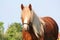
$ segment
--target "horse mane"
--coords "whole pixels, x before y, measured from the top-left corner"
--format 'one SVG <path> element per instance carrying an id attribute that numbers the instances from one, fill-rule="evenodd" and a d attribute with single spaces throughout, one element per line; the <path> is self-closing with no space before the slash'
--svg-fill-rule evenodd
<path id="1" fill-rule="evenodd" d="M 33 29 L 36 36 L 39 38 L 39 35 L 42 36 L 44 32 L 42 24 L 41 24 L 42 22 L 40 20 L 42 20 L 42 19 L 39 19 L 39 17 L 36 15 L 34 11 L 31 12 L 33 13 L 33 17 L 32 18 L 33 19 L 32 22 L 33 22 Z M 39 35 L 38 34 L 39 34 Z"/>

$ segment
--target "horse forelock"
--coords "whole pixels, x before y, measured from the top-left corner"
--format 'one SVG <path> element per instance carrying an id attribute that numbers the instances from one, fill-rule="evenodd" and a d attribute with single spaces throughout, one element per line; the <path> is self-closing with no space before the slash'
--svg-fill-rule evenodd
<path id="1" fill-rule="evenodd" d="M 21 17 L 23 19 L 23 23 L 25 20 L 25 18 L 27 22 L 30 22 L 32 17 L 32 11 L 31 13 L 32 9 L 31 11 L 28 7 L 26 7 L 22 10 L 21 14 L 22 12 Z"/>

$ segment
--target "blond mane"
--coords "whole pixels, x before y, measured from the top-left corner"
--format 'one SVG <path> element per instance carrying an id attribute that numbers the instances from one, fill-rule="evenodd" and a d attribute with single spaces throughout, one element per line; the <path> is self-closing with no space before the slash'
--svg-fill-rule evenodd
<path id="1" fill-rule="evenodd" d="M 35 13 L 34 11 L 30 11 L 33 13 L 33 19 L 32 17 L 33 21 L 32 19 L 33 24 L 33 28 L 36 36 L 39 37 L 38 34 L 41 36 L 42 36 L 44 32 L 43 26 L 42 22 L 43 24 L 43 20 L 38 17 Z"/>

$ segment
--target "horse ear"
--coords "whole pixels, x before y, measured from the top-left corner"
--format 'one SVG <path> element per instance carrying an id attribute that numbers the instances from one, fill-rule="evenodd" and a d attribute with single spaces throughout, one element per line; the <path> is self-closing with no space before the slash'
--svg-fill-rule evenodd
<path id="1" fill-rule="evenodd" d="M 30 3 L 29 5 L 29 9 L 32 10 L 32 7 Z"/>
<path id="2" fill-rule="evenodd" d="M 21 6 L 22 11 L 24 7 L 22 3 Z"/>

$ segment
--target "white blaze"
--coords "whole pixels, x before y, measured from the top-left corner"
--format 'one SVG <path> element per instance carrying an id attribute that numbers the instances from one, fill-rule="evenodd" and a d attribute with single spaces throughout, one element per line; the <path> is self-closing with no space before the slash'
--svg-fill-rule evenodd
<path id="1" fill-rule="evenodd" d="M 27 24 L 24 24 L 23 27 L 26 31 L 28 26 Z M 25 18 L 24 23 L 27 23 L 27 18 Z"/>
<path id="2" fill-rule="evenodd" d="M 24 23 L 27 23 L 27 18 L 25 18 Z"/>

